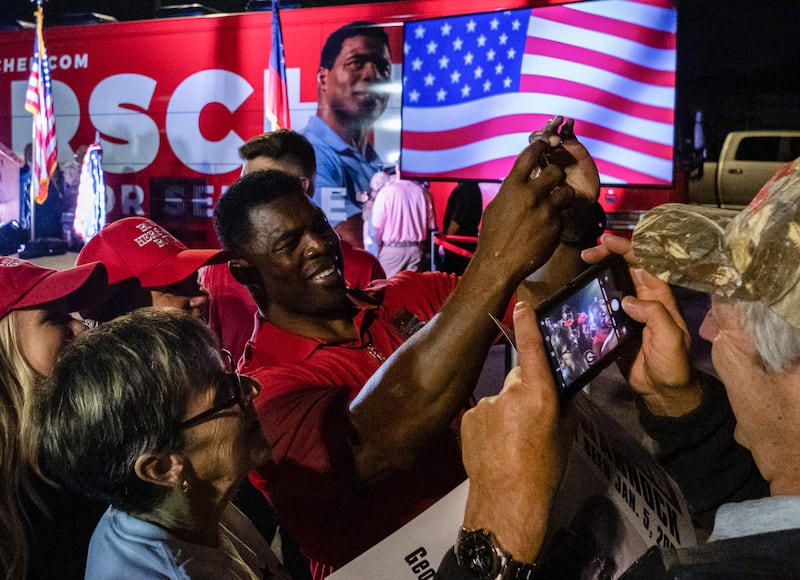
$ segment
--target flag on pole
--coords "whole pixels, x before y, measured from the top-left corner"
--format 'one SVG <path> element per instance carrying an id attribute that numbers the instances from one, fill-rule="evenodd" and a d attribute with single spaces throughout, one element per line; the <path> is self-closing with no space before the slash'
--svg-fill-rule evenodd
<path id="1" fill-rule="evenodd" d="M 269 60 L 269 66 L 267 72 L 265 100 L 265 115 L 270 125 L 269 130 L 275 130 L 283 128 L 289 128 L 290 123 L 285 65 L 284 48 L 279 13 L 279 0 L 273 0 L 272 7 L 272 41 Z"/>
<path id="2" fill-rule="evenodd" d="M 57 164 L 57 149 L 50 70 L 43 35 L 43 8 L 40 6 L 35 13 L 37 24 L 33 58 L 24 108 L 33 115 L 32 162 L 31 197 L 39 204 L 43 204 L 47 198 L 49 182 Z"/>
<path id="3" fill-rule="evenodd" d="M 102 229 L 105 224 L 105 187 L 102 166 L 102 149 L 99 142 L 99 135 L 95 135 L 95 142 L 87 148 L 83 161 L 81 170 L 74 224 L 74 230 L 83 241 L 87 242 Z"/>

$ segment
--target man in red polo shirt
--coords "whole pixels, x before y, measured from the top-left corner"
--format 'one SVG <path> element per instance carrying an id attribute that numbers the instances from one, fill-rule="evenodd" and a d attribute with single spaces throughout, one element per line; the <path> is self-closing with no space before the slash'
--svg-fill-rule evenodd
<path id="1" fill-rule="evenodd" d="M 594 202 L 600 187 L 595 165 L 567 125 L 557 134 L 562 119 L 557 116 L 521 155 L 485 215 L 481 241 L 473 261 L 461 280 L 449 274 L 405 272 L 370 287 L 367 292 L 348 290 L 341 272 L 342 258 L 337 237 L 321 210 L 305 196 L 302 182 L 278 171 L 260 171 L 244 176 L 223 195 L 214 212 L 220 244 L 231 253 L 231 272 L 238 281 L 253 288 L 260 312 L 253 338 L 246 348 L 241 370 L 261 382 L 262 390 L 255 404 L 265 434 L 273 449 L 271 461 L 251 476 L 312 562 L 313 577 L 322 578 L 390 534 L 464 480 L 456 426 L 459 413 L 467 403 L 497 330 L 487 313 L 503 317 L 519 284 L 557 252 L 540 272 L 546 281 L 539 293 L 545 295 L 571 278 L 580 263 L 578 250 L 557 243 L 562 232 L 560 211 L 572 203 L 574 185 L 582 199 Z M 545 150 L 560 143 L 578 162 L 567 168 L 568 185 L 563 184 L 564 172 L 556 163 L 533 173 Z M 594 233 L 593 245 L 598 233 L 596 222 L 584 224 Z"/>

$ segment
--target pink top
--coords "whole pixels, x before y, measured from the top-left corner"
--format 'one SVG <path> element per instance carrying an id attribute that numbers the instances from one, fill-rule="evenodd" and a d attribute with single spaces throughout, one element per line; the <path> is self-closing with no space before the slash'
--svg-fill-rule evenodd
<path id="1" fill-rule="evenodd" d="M 436 228 L 435 217 L 431 198 L 427 191 L 417 182 L 401 179 L 384 186 L 377 194 L 372 211 L 372 224 L 376 230 L 376 237 L 383 243 L 412 242 L 424 242 L 429 231 Z"/>

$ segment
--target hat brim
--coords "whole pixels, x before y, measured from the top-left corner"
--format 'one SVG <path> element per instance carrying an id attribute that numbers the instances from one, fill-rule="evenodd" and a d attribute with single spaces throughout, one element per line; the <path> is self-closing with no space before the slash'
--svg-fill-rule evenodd
<path id="1" fill-rule="evenodd" d="M 734 295 L 742 286 L 741 274 L 734 265 L 725 237 L 726 228 L 738 211 L 683 204 L 664 204 L 649 211 L 635 228 L 632 238 L 633 250 L 639 264 L 647 271 L 667 283 L 701 292 L 726 296 Z"/>
<path id="2" fill-rule="evenodd" d="M 107 274 L 104 265 L 98 262 L 94 262 L 60 271 L 55 271 L 44 277 L 19 301 L 13 305 L 13 310 L 43 306 L 54 301 L 66 299 L 66 312 L 76 312 L 97 300 L 107 287 Z"/>
<path id="3" fill-rule="evenodd" d="M 223 250 L 195 249 L 185 249 L 177 253 L 171 255 L 153 266 L 139 276 L 140 285 L 144 288 L 148 288 L 168 286 L 180 282 L 204 266 L 227 262 L 230 258 L 229 253 Z"/>

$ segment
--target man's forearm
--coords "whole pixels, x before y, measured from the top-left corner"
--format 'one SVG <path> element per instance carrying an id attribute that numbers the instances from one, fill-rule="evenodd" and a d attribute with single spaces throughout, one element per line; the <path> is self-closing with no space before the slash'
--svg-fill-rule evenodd
<path id="1" fill-rule="evenodd" d="M 489 349 L 498 332 L 488 313 L 502 318 L 520 278 L 505 275 L 486 260 L 479 259 L 469 267 L 453 293 L 436 316 L 389 357 L 351 404 L 351 420 L 362 438 L 372 438 L 361 450 L 376 456 L 362 458 L 358 463 L 368 466 L 384 465 L 373 472 L 369 466 L 364 469 L 363 478 L 379 476 L 384 469 L 396 468 L 412 461 L 416 450 L 445 425 L 464 404 L 475 387 Z"/>
<path id="2" fill-rule="evenodd" d="M 502 318 L 515 291 L 529 304 L 536 305 L 559 289 L 588 266 L 580 258 L 580 250 L 562 244 L 558 246 L 548 261 L 525 279 L 502 274 L 489 257 L 478 254 L 465 273 L 457 288 L 436 317 L 395 352 L 384 364 L 351 405 L 351 417 L 359 433 L 368 433 L 383 445 L 388 445 L 381 454 L 384 459 L 389 455 L 400 463 L 411 461 L 415 450 L 459 410 L 472 392 L 482 369 L 489 349 L 498 333 L 488 314 Z"/>
<path id="3" fill-rule="evenodd" d="M 414 459 L 417 451 L 436 431 L 441 431 L 473 390 L 496 331 L 488 314 L 502 316 L 514 291 L 523 279 L 546 262 L 556 249 L 561 231 L 559 213 L 574 198 L 574 190 L 563 184 L 565 173 L 552 163 L 534 178 L 530 172 L 547 145 L 540 141 L 531 144 L 520 154 L 497 195 L 484 212 L 484 225 L 476 254 L 456 289 L 437 315 L 422 329 L 397 350 L 371 378 L 351 404 L 351 420 L 359 436 L 354 449 L 356 468 L 361 482 L 368 482 L 391 470 L 408 466 Z"/>

